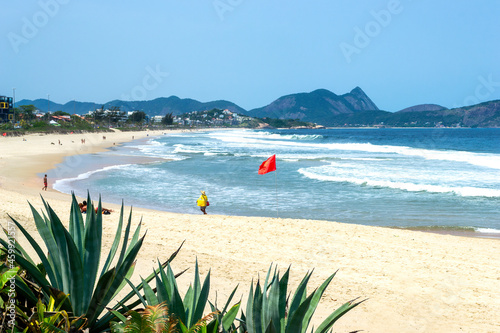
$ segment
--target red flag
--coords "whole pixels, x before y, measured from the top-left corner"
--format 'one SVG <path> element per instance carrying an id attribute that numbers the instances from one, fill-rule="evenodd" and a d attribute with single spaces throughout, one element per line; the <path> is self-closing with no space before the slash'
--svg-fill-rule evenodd
<path id="1" fill-rule="evenodd" d="M 276 157 L 277 156 L 273 155 L 272 156 L 262 163 L 259 168 L 258 173 L 259 174 L 265 174 L 276 170 Z"/>

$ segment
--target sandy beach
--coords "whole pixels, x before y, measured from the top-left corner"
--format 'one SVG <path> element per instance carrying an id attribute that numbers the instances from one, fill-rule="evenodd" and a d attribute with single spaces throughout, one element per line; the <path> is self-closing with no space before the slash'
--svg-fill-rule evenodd
<path id="1" fill-rule="evenodd" d="M 236 299 L 245 301 L 252 278 L 264 277 L 271 263 L 277 264 L 282 273 L 291 265 L 291 286 L 295 287 L 307 271 L 314 270 L 309 286 L 311 291 L 334 272 L 339 271 L 326 291 L 314 318 L 315 326 L 340 305 L 357 297 L 368 300 L 343 317 L 334 327 L 334 332 L 347 332 L 355 330 L 366 332 L 500 332 L 500 324 L 497 318 L 500 311 L 500 243 L 498 239 L 465 237 L 324 221 L 230 216 L 178 214 L 133 207 L 133 220 L 136 225 L 142 219 L 147 236 L 140 252 L 133 280 L 149 275 L 156 266 L 156 259 L 165 260 L 185 241 L 184 246 L 172 265 L 175 272 L 190 268 L 188 272 L 179 278 L 179 287 L 186 289 L 193 277 L 194 265 L 197 258 L 203 278 L 210 269 L 212 286 L 210 299 L 214 300 L 216 291 L 219 304 L 224 303 L 235 286 L 239 285 Z M 120 143 L 149 136 L 162 135 L 166 131 L 152 132 L 118 132 L 102 134 L 30 135 L 23 137 L 0 137 L 0 223 L 5 227 L 9 219 L 8 214 L 20 222 L 38 239 L 27 201 L 39 209 L 43 208 L 40 193 L 67 224 L 71 196 L 54 191 L 50 178 L 47 192 L 41 190 L 43 182 L 39 175 L 53 168 L 67 156 L 76 156 L 67 164 L 78 163 L 89 153 L 102 151 Z M 109 247 L 118 221 L 118 213 L 104 216 L 104 246 Z M 119 206 L 105 203 L 106 207 L 119 211 Z M 125 202 L 127 212 L 135 202 Z"/>

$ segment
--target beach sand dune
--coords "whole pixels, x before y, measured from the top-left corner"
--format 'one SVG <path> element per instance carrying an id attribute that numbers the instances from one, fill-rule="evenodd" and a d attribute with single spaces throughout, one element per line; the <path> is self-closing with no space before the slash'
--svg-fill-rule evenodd
<path id="1" fill-rule="evenodd" d="M 212 286 L 210 299 L 214 301 L 216 290 L 219 305 L 225 301 L 235 286 L 239 285 L 236 299 L 245 301 L 252 279 L 263 278 L 272 262 L 283 272 L 291 265 L 291 287 L 295 287 L 307 272 L 313 269 L 309 293 L 331 274 L 339 270 L 326 291 L 314 318 L 316 325 L 341 304 L 357 297 L 368 300 L 343 317 L 335 326 L 335 332 L 362 330 L 366 332 L 500 332 L 500 324 L 496 318 L 500 312 L 500 243 L 497 239 L 473 238 L 323 221 L 229 216 L 178 214 L 133 207 L 133 220 L 136 225 L 142 217 L 143 229 L 147 234 L 138 261 L 133 281 L 150 274 L 157 265 L 157 259 L 164 260 L 185 241 L 183 248 L 172 264 L 175 272 L 190 268 L 179 280 L 181 289 L 186 290 L 193 278 L 195 260 L 198 260 L 202 277 L 210 270 Z M 23 224 L 31 234 L 38 238 L 27 201 L 31 202 L 37 209 L 42 209 L 41 194 L 67 224 L 71 196 L 53 191 L 49 180 L 49 190 L 42 193 L 42 178 L 38 175 L 52 168 L 66 156 L 100 151 L 116 143 L 160 134 L 164 132 L 137 132 L 133 133 L 106 133 L 106 141 L 98 134 L 86 134 L 86 148 L 81 142 L 82 135 L 32 135 L 22 138 L 0 138 L 0 166 L 3 171 L 0 176 L 0 223 L 6 227 L 9 214 Z M 109 249 L 118 220 L 118 213 L 104 216 L 104 247 Z M 118 211 L 120 206 L 106 203 L 105 206 Z M 134 203 L 125 201 L 126 213 Z M 23 245 L 23 239 L 19 234 L 18 239 Z"/>

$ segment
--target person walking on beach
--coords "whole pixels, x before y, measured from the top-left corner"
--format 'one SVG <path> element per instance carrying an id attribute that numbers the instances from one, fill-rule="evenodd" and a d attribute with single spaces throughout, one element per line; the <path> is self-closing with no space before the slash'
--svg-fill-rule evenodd
<path id="1" fill-rule="evenodd" d="M 47 191 L 48 182 L 47 179 L 47 175 L 46 173 L 43 179 L 44 183 L 44 187 L 41 189 Z"/>
<path id="2" fill-rule="evenodd" d="M 207 214 L 206 211 L 206 207 L 209 206 L 208 198 L 207 197 L 205 191 L 201 191 L 201 195 L 199 199 L 197 201 L 197 206 L 199 206 L 201 211 L 204 213 L 202 214 Z"/>

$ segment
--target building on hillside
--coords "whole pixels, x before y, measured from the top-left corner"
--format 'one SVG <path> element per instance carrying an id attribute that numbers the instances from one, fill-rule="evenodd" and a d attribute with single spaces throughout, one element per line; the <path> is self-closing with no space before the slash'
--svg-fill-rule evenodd
<path id="1" fill-rule="evenodd" d="M 13 106 L 13 101 L 12 97 L 0 96 L 0 122 L 4 122 L 9 121 L 14 119 Z"/>

